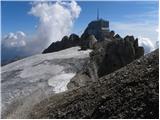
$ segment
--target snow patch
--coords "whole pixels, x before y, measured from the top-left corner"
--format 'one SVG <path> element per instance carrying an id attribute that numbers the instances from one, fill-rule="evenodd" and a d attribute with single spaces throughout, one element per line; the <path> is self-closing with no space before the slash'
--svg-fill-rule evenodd
<path id="1" fill-rule="evenodd" d="M 2 67 L 1 72 L 2 77 L 1 78 L 2 84 L 1 82 L 2 104 L 2 114 L 4 114 L 6 110 L 10 110 L 10 106 L 11 108 L 13 102 L 17 102 L 16 105 L 15 109 L 19 109 L 20 113 L 22 111 L 21 106 L 22 104 L 27 105 L 35 104 L 35 103 L 40 101 L 42 97 L 40 96 L 48 96 L 48 95 L 57 93 L 62 92 L 67 90 L 67 85 L 68 83 L 74 76 L 85 64 L 88 61 L 91 50 L 81 51 L 79 51 L 80 47 L 74 47 L 60 51 L 47 54 L 40 54 L 23 59 L 9 64 Z M 25 107 L 31 108 L 27 106 L 26 106 L 22 106 Z M 27 100 L 25 99 L 28 98 Z"/>
<path id="2" fill-rule="evenodd" d="M 26 68 L 21 72 L 20 77 L 23 78 L 30 78 L 28 77 L 32 78 L 36 78 L 35 77 L 39 78 L 45 74 L 46 73 L 51 74 L 52 73 L 53 74 L 54 72 L 55 75 L 61 72 L 64 68 L 63 66 L 57 65 L 53 65 L 45 64 L 47 65 L 43 64 L 39 64 L 41 65 L 34 66 L 30 67 L 32 66 Z"/>
<path id="3" fill-rule="evenodd" d="M 59 75 L 57 75 L 49 79 L 48 82 L 49 86 L 52 86 L 53 87 L 53 91 L 56 93 L 58 93 L 63 92 L 67 90 L 67 85 L 71 79 L 72 78 L 77 74 L 75 73 L 63 73 Z"/>

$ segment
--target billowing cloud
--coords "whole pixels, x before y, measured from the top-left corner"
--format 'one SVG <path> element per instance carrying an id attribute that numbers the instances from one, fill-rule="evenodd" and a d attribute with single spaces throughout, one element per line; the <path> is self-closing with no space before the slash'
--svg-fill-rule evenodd
<path id="1" fill-rule="evenodd" d="M 145 53 L 149 53 L 155 49 L 156 47 L 149 38 L 141 37 L 139 37 L 139 45 L 144 47 Z"/>
<path id="2" fill-rule="evenodd" d="M 55 2 L 54 4 L 50 2 L 51 3 L 42 2 L 38 3 L 34 3 L 29 14 L 30 14 L 39 18 L 39 24 L 37 28 L 37 39 L 42 40 L 42 42 L 48 45 L 53 42 L 61 40 L 61 39 L 64 35 L 68 35 L 71 31 L 75 20 L 79 16 L 81 9 L 74 0 L 71 2 Z"/>
<path id="3" fill-rule="evenodd" d="M 38 18 L 39 22 L 36 26 L 36 31 L 34 35 L 35 36 L 29 36 L 27 35 L 23 32 L 19 31 L 15 33 L 10 33 L 4 37 L 3 36 L 2 43 L 2 59 L 11 58 L 18 56 L 32 55 L 37 53 L 41 53 L 46 47 L 53 42 L 61 40 L 62 37 L 66 35 L 70 34 L 74 25 L 74 21 L 78 18 L 81 10 L 80 6 L 74 1 L 68 2 L 64 2 L 59 1 L 55 2 L 35 2 L 33 3 L 30 11 L 29 10 L 29 14 L 34 16 Z"/>
<path id="4" fill-rule="evenodd" d="M 20 31 L 19 31 L 15 33 L 10 33 L 4 37 L 2 43 L 4 47 L 9 47 L 7 48 L 14 47 L 22 47 L 26 45 L 26 41 L 25 40 L 26 36 L 25 33 L 24 33 Z"/>
<path id="5" fill-rule="evenodd" d="M 14 59 L 22 58 L 27 56 L 32 55 L 32 49 L 29 48 L 27 39 L 28 39 L 25 33 L 21 31 L 19 31 L 15 33 L 10 33 L 3 37 L 1 43 L 2 50 L 1 53 L 2 59 L 2 63 L 6 63 L 11 60 Z"/>

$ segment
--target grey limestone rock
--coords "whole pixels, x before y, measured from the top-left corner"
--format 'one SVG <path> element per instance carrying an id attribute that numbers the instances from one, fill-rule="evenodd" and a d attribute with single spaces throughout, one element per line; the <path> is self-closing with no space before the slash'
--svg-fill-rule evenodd
<path id="1" fill-rule="evenodd" d="M 106 119 L 110 118 L 127 119 L 158 119 L 159 117 L 159 71 L 159 49 L 153 52 L 144 56 L 139 59 L 134 61 L 126 66 L 108 75 L 106 75 L 101 78 L 97 82 L 93 82 L 89 85 L 84 86 L 76 89 L 64 92 L 65 93 L 55 95 L 44 100 L 34 106 L 27 118 L 68 118 L 73 118 L 71 119 L 80 118 L 102 118 Z"/>
<path id="2" fill-rule="evenodd" d="M 75 75 L 74 79 L 71 80 L 72 84 L 72 89 L 74 85 L 73 83 L 76 83 L 75 87 L 80 86 L 83 84 L 81 83 L 88 83 L 91 81 L 93 82 L 97 80 L 97 78 L 99 78 L 103 76 L 111 73 L 125 66 L 130 63 L 136 59 L 137 59 L 144 55 L 144 51 L 143 47 L 139 47 L 138 45 L 138 41 L 136 38 L 135 40 L 133 36 L 126 36 L 125 38 L 121 40 L 109 41 L 105 41 L 97 42 L 95 45 L 93 50 L 90 54 L 90 62 L 88 62 L 88 63 L 80 73 L 78 73 L 78 77 L 77 79 Z M 87 78 L 89 77 L 90 79 L 84 79 L 78 82 L 73 82 L 74 80 L 79 79 L 80 74 L 83 76 L 87 76 Z M 78 84 L 79 82 L 79 85 Z"/>

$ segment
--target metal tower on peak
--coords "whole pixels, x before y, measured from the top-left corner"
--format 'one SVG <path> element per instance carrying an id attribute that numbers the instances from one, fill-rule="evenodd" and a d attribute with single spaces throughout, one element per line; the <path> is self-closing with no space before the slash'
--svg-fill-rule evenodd
<path id="1" fill-rule="evenodd" d="M 97 20 L 99 20 L 99 9 L 97 7 Z"/>

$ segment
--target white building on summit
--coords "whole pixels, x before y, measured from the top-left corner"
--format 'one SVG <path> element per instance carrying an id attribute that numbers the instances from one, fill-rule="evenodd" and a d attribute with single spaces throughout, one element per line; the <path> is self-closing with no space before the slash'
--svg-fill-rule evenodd
<path id="1" fill-rule="evenodd" d="M 85 38 L 90 35 L 94 35 L 97 40 L 100 41 L 104 40 L 104 39 L 109 37 L 109 31 L 110 33 L 109 26 L 109 21 L 103 19 L 99 19 L 99 13 L 97 10 L 97 20 L 95 20 L 90 22 L 82 35 L 82 38 Z"/>

